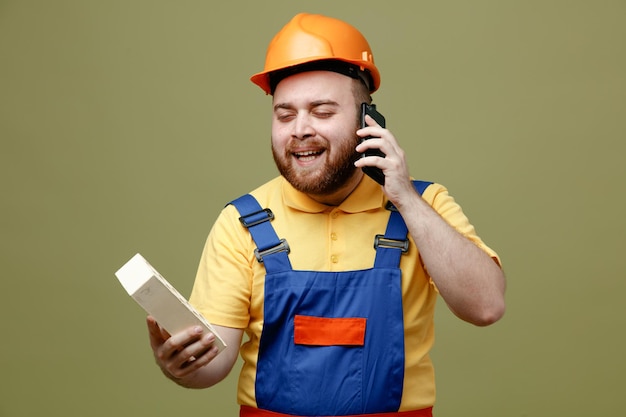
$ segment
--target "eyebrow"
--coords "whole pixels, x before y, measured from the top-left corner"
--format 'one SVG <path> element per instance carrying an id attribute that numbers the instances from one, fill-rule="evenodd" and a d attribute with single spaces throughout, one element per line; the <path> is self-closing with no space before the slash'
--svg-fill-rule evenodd
<path id="1" fill-rule="evenodd" d="M 324 105 L 338 106 L 339 105 L 336 101 L 332 100 L 317 100 L 310 103 L 309 104 L 309 108 L 313 108 L 318 107 Z M 288 103 L 279 103 L 275 105 L 274 106 L 274 111 L 281 109 L 290 109 L 294 106 Z"/>

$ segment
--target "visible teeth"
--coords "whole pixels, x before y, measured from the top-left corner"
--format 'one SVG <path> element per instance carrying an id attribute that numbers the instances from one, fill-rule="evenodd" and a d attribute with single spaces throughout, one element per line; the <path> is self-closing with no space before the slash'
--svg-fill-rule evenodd
<path id="1" fill-rule="evenodd" d="M 295 152 L 292 154 L 302 162 L 309 162 L 314 160 L 318 157 L 317 156 L 321 155 L 323 151 L 303 151 L 299 152 Z"/>

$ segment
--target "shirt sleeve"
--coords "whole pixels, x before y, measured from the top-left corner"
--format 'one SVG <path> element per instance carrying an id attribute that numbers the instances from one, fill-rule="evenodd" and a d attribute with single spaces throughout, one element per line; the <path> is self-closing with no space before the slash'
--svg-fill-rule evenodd
<path id="1" fill-rule="evenodd" d="M 481 238 L 478 236 L 474 227 L 464 213 L 461 207 L 449 193 L 445 187 L 439 184 L 433 184 L 424 191 L 423 197 L 448 223 L 460 233 L 488 254 L 497 264 L 501 266 L 501 262 L 497 253 L 483 242 Z"/>
<path id="2" fill-rule="evenodd" d="M 252 273 L 250 254 L 251 237 L 239 223 L 236 209 L 232 206 L 227 206 L 222 212 L 211 229 L 202 253 L 199 265 L 189 301 L 209 322 L 218 325 L 235 328 L 246 328 L 250 319 L 250 308 Z"/>

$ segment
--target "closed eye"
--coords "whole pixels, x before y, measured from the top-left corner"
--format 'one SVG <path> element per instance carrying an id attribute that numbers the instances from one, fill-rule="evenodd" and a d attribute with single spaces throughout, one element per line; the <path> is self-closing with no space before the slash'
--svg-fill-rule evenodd
<path id="1" fill-rule="evenodd" d="M 335 113 L 332 112 L 316 111 L 315 110 L 314 114 L 316 117 L 321 118 L 328 118 L 332 117 Z"/>
<path id="2" fill-rule="evenodd" d="M 275 116 L 278 121 L 285 122 L 289 121 L 296 117 L 296 113 L 294 112 L 285 112 L 281 111 L 276 113 Z"/>

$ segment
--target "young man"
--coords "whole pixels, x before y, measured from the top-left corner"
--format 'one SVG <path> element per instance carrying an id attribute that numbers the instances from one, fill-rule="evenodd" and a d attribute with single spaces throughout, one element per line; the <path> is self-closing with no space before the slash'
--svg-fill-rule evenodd
<path id="1" fill-rule="evenodd" d="M 242 416 L 330 416 L 376 414 L 383 415 L 430 416 L 435 399 L 434 375 L 429 353 L 433 343 L 433 313 L 438 293 L 459 318 L 480 326 L 492 324 L 503 315 L 505 283 L 497 255 L 481 241 L 459 207 L 441 184 L 411 181 L 404 154 L 392 133 L 366 116 L 367 127 L 360 129 L 360 107 L 380 85 L 380 77 L 366 39 L 348 23 L 318 15 L 298 14 L 275 36 L 268 49 L 264 71 L 252 77 L 252 81 L 273 97 L 272 152 L 281 175 L 227 206 L 212 228 L 204 250 L 190 300 L 214 325 L 230 347 L 217 356 L 212 335 L 201 335 L 195 327 L 171 336 L 164 333 L 152 318 L 148 318 L 151 343 L 157 362 L 165 374 L 183 387 L 204 388 L 218 383 L 231 371 L 239 352 L 244 360 L 237 394 Z M 362 167 L 378 167 L 385 176 L 382 186 L 363 173 Z M 385 156 L 360 156 L 368 149 L 379 149 Z M 241 346 L 244 332 L 249 339 Z"/>

